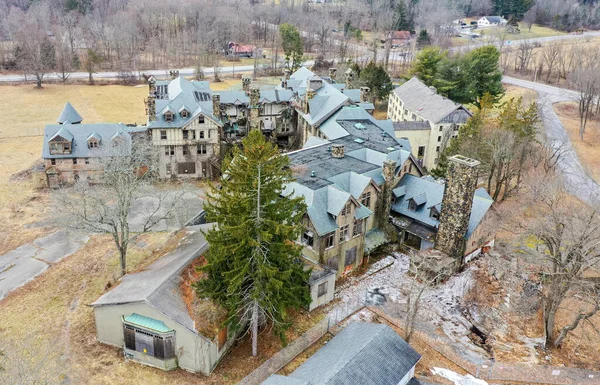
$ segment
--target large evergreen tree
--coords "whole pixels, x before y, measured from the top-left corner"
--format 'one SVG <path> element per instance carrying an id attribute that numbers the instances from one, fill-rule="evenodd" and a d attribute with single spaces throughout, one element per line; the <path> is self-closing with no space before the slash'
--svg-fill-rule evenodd
<path id="1" fill-rule="evenodd" d="M 500 52 L 495 46 L 489 45 L 474 50 L 468 53 L 465 57 L 463 62 L 466 69 L 463 74 L 468 77 L 468 91 L 465 99 L 456 101 L 464 103 L 473 103 L 477 105 L 479 100 L 486 94 L 490 94 L 494 98 L 494 102 L 498 101 L 505 93 L 502 83 L 502 73 L 499 67 Z"/>
<path id="2" fill-rule="evenodd" d="M 284 23 L 279 26 L 279 30 L 283 49 L 285 53 L 286 66 L 292 71 L 297 70 L 301 65 L 304 52 L 303 49 L 303 41 L 297 28 L 293 25 L 289 23 Z"/>
<path id="3" fill-rule="evenodd" d="M 370 61 L 359 73 L 360 83 L 370 88 L 372 94 L 375 98 L 382 99 L 386 98 L 393 89 L 393 84 L 390 77 L 383 66 L 377 65 Z"/>
<path id="4" fill-rule="evenodd" d="M 446 58 L 447 52 L 438 47 L 430 46 L 422 49 L 416 56 L 410 70 L 410 75 L 418 77 L 420 80 L 428 86 L 434 86 L 437 78 L 440 67 Z"/>
<path id="5" fill-rule="evenodd" d="M 202 269 L 206 276 L 195 284 L 199 294 L 211 299 L 228 310 L 228 326 L 236 329 L 249 323 L 252 339 L 252 354 L 257 356 L 258 326 L 268 322 L 285 342 L 283 331 L 292 324 L 287 310 L 307 307 L 310 303 L 310 294 L 308 288 L 309 271 L 305 271 L 299 259 L 301 255 L 301 247 L 295 242 L 301 234 L 301 221 L 306 208 L 302 198 L 289 198 L 281 195 L 285 185 L 292 181 L 288 157 L 279 155 L 276 146 L 266 140 L 260 131 L 252 131 L 243 141 L 243 149 L 235 147 L 231 156 L 224 163 L 224 176 L 221 180 L 221 189 L 211 188 L 205 208 L 209 220 L 217 225 L 205 234 L 210 246 L 206 255 L 207 263 Z"/>

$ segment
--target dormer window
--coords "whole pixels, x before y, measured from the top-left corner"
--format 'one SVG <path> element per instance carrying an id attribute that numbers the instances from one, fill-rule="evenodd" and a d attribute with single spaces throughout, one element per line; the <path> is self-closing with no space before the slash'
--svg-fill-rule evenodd
<path id="1" fill-rule="evenodd" d="M 408 209 L 412 211 L 416 211 L 417 207 L 417 206 L 416 202 L 412 199 L 411 198 L 408 202 Z"/>
<path id="2" fill-rule="evenodd" d="M 99 147 L 99 143 L 98 140 L 94 139 L 90 139 L 88 142 L 88 148 L 90 149 L 94 148 L 98 148 Z"/>
<path id="3" fill-rule="evenodd" d="M 438 210 L 434 207 L 431 207 L 430 210 L 430 218 L 432 218 L 436 220 L 439 220 L 439 216 L 440 214 Z"/>
<path id="4" fill-rule="evenodd" d="M 168 111 L 164 113 L 164 118 L 166 122 L 173 122 L 174 118 L 174 114 L 172 112 Z"/>
<path id="5" fill-rule="evenodd" d="M 203 124 L 205 121 L 205 119 L 203 115 L 200 115 L 198 121 L 199 124 Z"/>
<path id="6" fill-rule="evenodd" d="M 182 118 L 187 119 L 189 116 L 189 111 L 188 111 L 185 109 L 183 109 L 180 113 L 180 114 Z"/>

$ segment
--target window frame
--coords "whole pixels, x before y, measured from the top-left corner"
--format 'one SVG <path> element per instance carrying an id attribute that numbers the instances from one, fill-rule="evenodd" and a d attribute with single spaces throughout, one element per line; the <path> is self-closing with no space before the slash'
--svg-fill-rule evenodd
<path id="1" fill-rule="evenodd" d="M 348 239 L 348 235 L 349 225 L 345 225 L 341 227 L 340 226 L 340 230 L 339 239 L 338 237 L 339 243 L 341 243 L 346 242 Z"/>
<path id="2" fill-rule="evenodd" d="M 163 140 L 167 140 L 168 135 L 167 134 L 167 130 L 160 130 L 160 139 Z"/>
<path id="3" fill-rule="evenodd" d="M 335 231 L 327 235 L 325 239 L 325 250 L 327 250 L 333 248 L 335 245 Z"/>
<path id="4" fill-rule="evenodd" d="M 327 283 L 329 282 L 322 282 L 324 283 L 320 283 L 317 288 L 317 299 L 326 295 L 328 290 L 327 289 Z"/>
<path id="5" fill-rule="evenodd" d="M 364 206 L 370 209 L 371 203 L 371 193 L 372 192 L 368 191 L 362 194 L 360 198 L 360 203 Z"/>
<path id="6" fill-rule="evenodd" d="M 314 245 L 314 234 L 313 232 L 309 230 L 304 230 L 301 236 L 301 243 L 306 246 L 312 248 Z"/>
<path id="7" fill-rule="evenodd" d="M 198 144 L 197 147 L 197 155 L 207 155 L 208 151 L 207 146 L 206 144 Z M 201 150 L 202 149 L 204 150 Z"/>
<path id="8" fill-rule="evenodd" d="M 417 207 L 416 202 L 415 203 L 414 199 L 409 199 L 408 202 L 408 209 L 413 212 L 416 211 Z"/>

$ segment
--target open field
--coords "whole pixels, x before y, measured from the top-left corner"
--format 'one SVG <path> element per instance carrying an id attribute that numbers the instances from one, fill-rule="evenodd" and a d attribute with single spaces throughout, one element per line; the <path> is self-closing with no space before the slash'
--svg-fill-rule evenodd
<path id="1" fill-rule="evenodd" d="M 584 140 L 582 141 L 579 136 L 579 120 L 578 107 L 575 102 L 563 102 L 555 105 L 555 110 L 565 129 L 581 163 L 586 171 L 595 181 L 600 182 L 600 120 L 596 117 L 588 121 L 584 135 Z"/>

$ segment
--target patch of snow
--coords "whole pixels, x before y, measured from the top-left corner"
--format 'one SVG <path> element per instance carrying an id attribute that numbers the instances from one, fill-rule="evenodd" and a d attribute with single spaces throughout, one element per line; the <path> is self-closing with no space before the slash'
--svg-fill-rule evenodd
<path id="1" fill-rule="evenodd" d="M 473 376 L 469 374 L 464 376 L 445 368 L 440 368 L 434 367 L 431 371 L 434 375 L 438 375 L 453 382 L 456 385 L 489 385 L 485 380 L 478 379 Z"/>
<path id="2" fill-rule="evenodd" d="M 369 267 L 365 274 L 368 276 L 372 275 L 382 269 L 391 265 L 395 263 L 395 258 L 391 256 L 386 256 L 386 257 L 376 262 Z"/>

